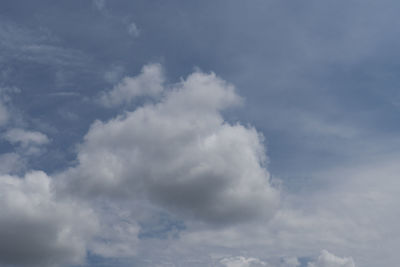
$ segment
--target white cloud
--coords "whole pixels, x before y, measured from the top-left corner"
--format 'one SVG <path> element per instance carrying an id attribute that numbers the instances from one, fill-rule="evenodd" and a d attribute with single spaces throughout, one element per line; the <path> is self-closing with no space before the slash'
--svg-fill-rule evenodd
<path id="1" fill-rule="evenodd" d="M 35 131 L 28 131 L 23 129 L 17 128 L 13 128 L 8 130 L 2 135 L 3 139 L 14 145 L 18 145 L 18 151 L 26 156 L 31 156 L 41 154 L 44 150 L 44 145 L 49 144 L 50 140 L 45 134 Z"/>
<path id="2" fill-rule="evenodd" d="M 334 255 L 325 250 L 322 250 L 320 255 L 316 261 L 308 264 L 308 267 L 355 267 L 355 263 L 351 257 L 344 257 L 342 258 Z"/>
<path id="3" fill-rule="evenodd" d="M 241 103 L 241 98 L 234 92 L 234 87 L 213 74 L 206 74 L 197 72 L 190 75 L 187 79 L 176 85 L 156 104 L 147 104 L 107 122 L 98 121 L 92 125 L 78 153 L 79 165 L 63 174 L 73 183 L 67 185 L 73 191 L 85 195 L 122 197 L 131 199 L 144 198 L 167 208 L 171 211 L 204 221 L 218 224 L 242 222 L 262 217 L 269 217 L 273 214 L 278 202 L 278 193 L 269 183 L 269 174 L 265 167 L 266 158 L 261 135 L 253 128 L 244 126 L 238 123 L 232 124 L 225 122 L 219 111 Z M 145 67 L 141 75 L 146 77 L 133 78 L 135 91 L 142 91 L 141 85 L 146 86 L 146 81 L 154 76 L 147 72 L 159 74 L 160 67 L 155 65 Z"/>
<path id="4" fill-rule="evenodd" d="M 136 37 L 138 37 L 140 35 L 140 31 L 136 24 L 132 22 L 132 24 L 131 22 L 128 26 L 128 33 L 133 36 Z"/>
<path id="5" fill-rule="evenodd" d="M 4 133 L 3 138 L 9 142 L 13 144 L 19 144 L 24 147 L 26 147 L 30 145 L 42 145 L 46 144 L 50 142 L 49 138 L 44 134 L 36 131 L 29 131 L 22 129 L 18 128 L 14 128 L 9 130 L 8 130 Z"/>
<path id="6" fill-rule="evenodd" d="M 222 259 L 220 262 L 223 266 L 228 267 L 251 267 L 264 266 L 268 266 L 267 263 L 260 260 L 256 258 L 248 258 L 241 256 L 237 256 L 239 257 L 231 257 Z"/>
<path id="7" fill-rule="evenodd" d="M 55 196 L 51 180 L 44 172 L 29 172 L 24 178 L 6 175 L 0 175 L 0 263 L 9 264 L 24 264 L 46 266 L 52 266 L 63 263 L 82 263 L 86 255 L 86 243 L 96 229 L 97 225 L 94 215 L 82 205 L 66 199 L 60 200 Z"/>
<path id="8" fill-rule="evenodd" d="M 157 96 L 162 93 L 163 89 L 164 78 L 162 68 L 160 64 L 148 64 L 142 68 L 141 72 L 138 76 L 132 77 L 126 77 L 118 84 L 111 90 L 107 92 L 103 92 L 100 98 L 100 103 L 107 107 L 113 107 L 118 106 L 124 104 L 129 104 L 135 97 L 142 96 Z"/>

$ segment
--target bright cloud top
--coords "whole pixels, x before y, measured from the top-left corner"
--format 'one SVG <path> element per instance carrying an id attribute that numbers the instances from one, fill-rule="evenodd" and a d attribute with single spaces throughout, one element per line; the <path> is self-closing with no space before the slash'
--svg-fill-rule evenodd
<path id="1" fill-rule="evenodd" d="M 118 106 L 124 104 L 129 104 L 135 97 L 142 96 L 157 96 L 162 92 L 163 88 L 164 78 L 161 65 L 159 64 L 150 64 L 143 67 L 141 72 L 138 76 L 132 77 L 127 77 L 123 78 L 121 82 L 115 86 L 112 90 L 103 93 L 100 98 L 100 103 L 107 107 L 113 107 Z"/>
<path id="2" fill-rule="evenodd" d="M 233 124 L 224 121 L 220 111 L 240 104 L 242 99 L 235 93 L 234 87 L 213 74 L 195 72 L 169 90 L 164 92 L 165 96 L 156 104 L 147 104 L 107 122 L 95 121 L 87 134 L 78 154 L 79 165 L 63 174 L 73 178 L 73 182 L 68 185 L 74 192 L 79 191 L 82 195 L 136 198 L 145 198 L 171 211 L 207 222 L 219 224 L 233 223 L 271 216 L 278 204 L 279 194 L 270 184 L 270 176 L 265 167 L 266 158 L 261 136 L 254 128 L 237 123 Z M 143 67 L 143 73 L 134 78 L 125 78 L 123 84 L 132 81 L 134 92 L 142 92 L 160 83 L 160 69 L 158 64 Z M 117 86 L 110 99 L 117 99 L 122 87 Z M 161 87 L 153 92 L 160 92 Z"/>

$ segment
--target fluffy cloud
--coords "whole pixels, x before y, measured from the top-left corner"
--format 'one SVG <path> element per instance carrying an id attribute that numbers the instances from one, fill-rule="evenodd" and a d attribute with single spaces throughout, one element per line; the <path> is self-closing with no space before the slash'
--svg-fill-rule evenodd
<path id="1" fill-rule="evenodd" d="M 54 193 L 51 180 L 45 173 L 36 171 L 28 173 L 23 178 L 5 175 L 0 177 L 0 262 L 6 264 L 24 264 L 46 266 L 51 266 L 62 263 L 80 263 L 84 260 L 86 253 L 86 242 L 97 227 L 96 220 L 91 211 L 71 201 L 57 199 Z"/>
<path id="2" fill-rule="evenodd" d="M 162 92 L 163 88 L 164 78 L 161 65 L 159 64 L 148 64 L 142 68 L 141 72 L 138 76 L 134 77 L 126 77 L 118 84 L 111 90 L 102 94 L 100 98 L 100 103 L 107 107 L 113 107 L 118 106 L 124 104 L 129 104 L 135 97 L 142 96 L 157 96 Z"/>
<path id="3" fill-rule="evenodd" d="M 322 250 L 321 253 L 316 262 L 310 263 L 309 262 L 308 267 L 355 267 L 355 263 L 351 257 L 344 257 L 342 258 L 334 255 L 325 250 Z"/>
<path id="4" fill-rule="evenodd" d="M 78 152 L 78 165 L 62 174 L 69 177 L 66 186 L 82 195 L 123 197 L 132 199 L 145 198 L 174 212 L 204 221 L 217 224 L 234 223 L 272 215 L 278 202 L 278 192 L 269 184 L 270 176 L 265 167 L 266 160 L 262 137 L 254 128 L 237 123 L 231 124 L 224 121 L 220 111 L 241 103 L 241 98 L 234 92 L 234 87 L 213 74 L 207 74 L 196 72 L 168 91 L 158 103 L 145 105 L 107 122 L 94 122 Z M 156 85 L 160 86 L 160 65 L 152 65 L 144 68 L 142 73 L 137 77 L 127 79 L 134 85 L 133 95 L 150 90 Z M 114 92 L 122 92 L 119 88 L 128 88 L 126 80 Z M 109 99 L 120 99 L 118 94 L 111 93 Z M 162 91 L 161 87 L 153 92 Z"/>
<path id="5" fill-rule="evenodd" d="M 251 267 L 264 266 L 268 266 L 267 263 L 264 262 L 256 258 L 248 258 L 241 256 L 237 257 L 235 257 L 225 258 L 220 261 L 221 264 L 226 267 Z"/>

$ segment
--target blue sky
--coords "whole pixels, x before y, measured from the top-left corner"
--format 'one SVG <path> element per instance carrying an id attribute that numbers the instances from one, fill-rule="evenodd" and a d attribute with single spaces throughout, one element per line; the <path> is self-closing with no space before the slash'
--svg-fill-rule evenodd
<path id="1" fill-rule="evenodd" d="M 394 1 L 321 1 L 225 0 L 211 1 L 111 0 L 51 1 L 3 0 L 0 5 L 0 211 L 0 266 L 234 266 L 313 267 L 396 266 L 399 259 L 393 252 L 400 246 L 398 220 L 398 162 L 400 145 L 398 120 L 400 103 L 398 70 L 400 65 L 398 3 Z"/>

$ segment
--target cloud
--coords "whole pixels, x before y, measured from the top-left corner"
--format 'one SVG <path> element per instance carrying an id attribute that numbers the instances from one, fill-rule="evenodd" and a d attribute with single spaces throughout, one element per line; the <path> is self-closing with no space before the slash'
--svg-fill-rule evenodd
<path id="1" fill-rule="evenodd" d="M 0 127 L 5 125 L 10 119 L 10 113 L 8 105 L 10 101 L 10 94 L 19 92 L 20 91 L 16 88 L 10 87 L 12 88 L 6 87 L 0 87 Z"/>
<path id="2" fill-rule="evenodd" d="M 27 264 L 31 266 L 51 266 L 63 263 L 82 263 L 86 255 L 86 242 L 97 227 L 96 219 L 90 210 L 81 205 L 69 200 L 59 200 L 55 195 L 50 177 L 39 171 L 33 171 L 22 177 L 4 175 L 0 176 L 0 263 L 7 264 Z"/>
<path id="3" fill-rule="evenodd" d="M 138 37 L 140 35 L 140 31 L 136 24 L 132 22 L 132 24 L 131 22 L 128 26 L 128 33 L 134 37 Z"/>
<path id="4" fill-rule="evenodd" d="M 108 216 L 111 218 L 103 218 L 106 222 L 102 223 L 99 233 L 94 239 L 91 243 L 90 250 L 91 252 L 106 258 L 131 258 L 136 254 L 136 250 L 139 244 L 138 234 L 140 230 L 140 228 L 134 221 L 126 220 L 116 217 Z"/>
<path id="5" fill-rule="evenodd" d="M 186 79 L 172 87 L 158 103 L 145 105 L 117 117 L 107 122 L 96 121 L 90 128 L 78 153 L 78 165 L 60 175 L 69 177 L 58 180 L 70 182 L 62 184 L 68 189 L 83 196 L 103 196 L 133 199 L 147 199 L 173 212 L 213 224 L 227 224 L 248 221 L 258 218 L 271 216 L 278 204 L 279 194 L 269 183 L 270 176 L 265 167 L 266 159 L 262 136 L 252 127 L 224 121 L 220 111 L 240 104 L 242 99 L 235 93 L 234 87 L 213 74 L 195 72 Z M 147 80 L 154 82 L 152 76 L 160 77 L 160 65 L 145 66 L 141 75 L 131 79 L 133 86 L 117 86 L 113 92 L 121 92 L 119 88 L 133 88 L 133 95 L 148 89 Z M 156 92 L 162 91 L 163 87 L 159 87 Z M 160 86 L 160 79 L 155 83 Z"/>
<path id="6" fill-rule="evenodd" d="M 106 1 L 104 0 L 93 0 L 93 4 L 96 5 L 94 6 L 100 10 L 103 10 L 105 7 Z"/>
<path id="7" fill-rule="evenodd" d="M 1 100 L 0 101 L 0 126 L 5 125 L 9 118 L 9 114 L 7 109 L 4 103 L 3 104 Z"/>
<path id="8" fill-rule="evenodd" d="M 109 82 L 109 83 L 113 84 L 117 82 L 121 79 L 124 72 L 125 71 L 123 66 L 117 65 L 113 65 L 111 68 L 104 73 L 104 77 L 105 81 Z"/>
<path id="9" fill-rule="evenodd" d="M 325 250 L 322 250 L 321 253 L 316 262 L 309 263 L 307 267 L 355 267 L 355 263 L 351 257 L 344 257 L 342 258 L 334 255 Z"/>
<path id="10" fill-rule="evenodd" d="M 280 266 L 281 267 L 297 267 L 301 265 L 301 264 L 298 259 L 299 258 L 293 257 L 285 257 L 287 258 L 283 258 L 281 263 Z"/>
<path id="11" fill-rule="evenodd" d="M 156 96 L 160 94 L 163 90 L 164 77 L 163 76 L 162 68 L 160 64 L 148 64 L 142 68 L 141 72 L 138 76 L 132 77 L 126 77 L 118 84 L 111 90 L 107 92 L 103 92 L 100 98 L 100 103 L 107 107 L 115 107 L 124 104 L 129 104 L 135 97 L 142 96 Z"/>
<path id="12" fill-rule="evenodd" d="M 13 152 L 9 153 L 0 154 L 0 174 L 4 174 L 17 173 L 25 169 L 26 164 L 26 160 L 19 155 L 19 154 Z"/>
<path id="13" fill-rule="evenodd" d="M 264 266 L 268 266 L 267 263 L 264 262 L 256 258 L 248 258 L 241 256 L 237 256 L 239 257 L 231 257 L 222 259 L 220 262 L 223 266 L 228 267 L 251 267 Z"/>
<path id="14" fill-rule="evenodd" d="M 46 135 L 42 133 L 35 131 L 29 131 L 18 128 L 12 128 L 14 129 L 7 130 L 5 134 L 3 136 L 4 139 L 13 144 L 19 144 L 24 147 L 26 147 L 30 145 L 43 145 L 49 143 L 50 141 Z"/>
<path id="15" fill-rule="evenodd" d="M 29 131 L 19 128 L 13 128 L 8 130 L 2 135 L 3 139 L 14 145 L 18 145 L 17 150 L 18 148 L 19 152 L 25 155 L 37 155 L 43 152 L 43 146 L 49 143 L 50 139 L 44 134 L 40 132 L 34 131 Z"/>
<path id="16" fill-rule="evenodd" d="M 0 60 L 15 62 L 21 62 L 25 63 L 30 62 L 51 66 L 57 66 L 62 68 L 67 67 L 73 67 L 76 71 L 78 68 L 82 70 L 87 65 L 90 60 L 83 52 L 78 50 L 65 48 L 60 45 L 60 41 L 50 33 L 44 29 L 32 30 L 31 27 L 26 28 L 12 22 L 0 18 Z"/>

